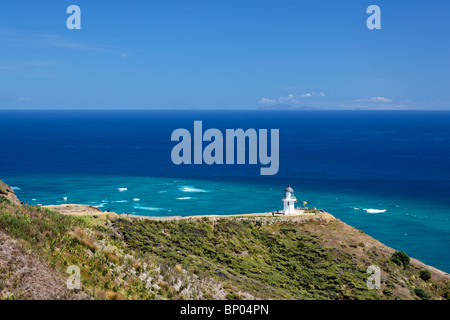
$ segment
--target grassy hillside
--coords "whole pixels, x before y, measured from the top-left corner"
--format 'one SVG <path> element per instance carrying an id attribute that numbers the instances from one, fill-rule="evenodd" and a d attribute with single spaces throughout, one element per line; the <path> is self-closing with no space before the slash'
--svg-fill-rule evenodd
<path id="1" fill-rule="evenodd" d="M 35 260 L 37 268 L 45 269 L 50 281 L 38 281 L 30 288 L 29 282 L 36 278 L 24 276 L 24 271 L 12 262 L 11 255 L 0 254 L 0 299 L 32 299 L 47 294 L 44 298 L 87 299 L 418 299 L 422 298 L 439 299 L 449 298 L 449 276 L 431 267 L 431 279 L 426 281 L 420 278 L 420 271 L 429 267 L 413 260 L 405 267 L 397 265 L 390 259 L 393 251 L 361 232 L 336 219 L 316 219 L 310 221 L 272 217 L 232 218 L 209 218 L 167 221 L 153 221 L 122 217 L 115 214 L 102 214 L 91 216 L 66 216 L 44 208 L 16 205 L 0 196 L 0 250 L 13 243 L 23 255 L 23 260 Z M 70 265 L 80 266 L 82 285 L 81 291 L 67 291 L 65 283 L 68 276 L 65 272 Z M 382 268 L 382 283 L 380 290 L 368 290 L 366 268 L 373 263 Z M 55 286 L 60 290 L 55 295 Z"/>

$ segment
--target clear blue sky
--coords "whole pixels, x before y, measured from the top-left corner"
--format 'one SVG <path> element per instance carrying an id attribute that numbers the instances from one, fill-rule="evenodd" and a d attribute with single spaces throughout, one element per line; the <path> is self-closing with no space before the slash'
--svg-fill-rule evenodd
<path id="1" fill-rule="evenodd" d="M 148 0 L 144 1 L 66 0 L 0 0 L 0 109 L 165 109 L 188 108 L 211 109 L 251 109 L 276 104 L 325 109 L 450 109 L 450 0 L 418 0 L 345 0 L 276 1 L 254 0 Z M 382 13 L 382 30 L 368 30 L 366 8 L 372 4 L 380 6 Z M 67 30 L 67 7 L 72 4 L 80 6 L 82 13 L 81 30 Z"/>

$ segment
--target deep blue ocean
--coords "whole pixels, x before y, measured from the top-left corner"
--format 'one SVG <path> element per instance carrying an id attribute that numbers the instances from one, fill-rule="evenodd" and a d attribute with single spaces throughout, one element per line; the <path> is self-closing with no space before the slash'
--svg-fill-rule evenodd
<path id="1" fill-rule="evenodd" d="M 20 200 L 43 205 L 69 203 L 88 204 L 120 213 L 157 216 L 267 212 L 282 208 L 283 189 L 290 183 L 299 201 L 308 201 L 308 206 L 321 208 L 388 245 L 450 273 L 450 112 L 426 111 L 182 111 L 169 111 L 0 111 L 0 179 L 13 186 Z M 225 133 L 225 129 L 280 129 L 280 169 L 276 176 L 260 176 L 260 165 L 174 165 L 171 160 L 171 150 L 176 143 L 170 141 L 174 129 L 185 128 L 192 132 L 194 119 L 203 121 L 203 129 L 216 128 Z"/>

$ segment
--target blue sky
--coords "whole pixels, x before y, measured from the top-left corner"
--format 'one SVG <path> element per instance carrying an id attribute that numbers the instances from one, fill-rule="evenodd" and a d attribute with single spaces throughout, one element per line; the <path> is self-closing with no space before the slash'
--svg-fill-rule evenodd
<path id="1" fill-rule="evenodd" d="M 401 0 L 292 1 L 238 0 L 131 1 L 79 0 L 63 1 L 39 0 L 0 0 L 0 109 L 253 109 L 280 104 L 300 108 L 335 109 L 450 109 L 450 0 L 425 1 Z M 373 3 L 381 8 L 382 30 L 368 30 L 366 8 Z M 67 30 L 67 7 L 73 3 L 81 8 L 81 30 Z"/>

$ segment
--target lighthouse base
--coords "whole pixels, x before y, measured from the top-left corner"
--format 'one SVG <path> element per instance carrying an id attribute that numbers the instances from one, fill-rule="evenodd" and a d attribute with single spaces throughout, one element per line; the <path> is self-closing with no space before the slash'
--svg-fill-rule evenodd
<path id="1" fill-rule="evenodd" d="M 289 209 L 291 210 L 287 210 L 283 211 L 283 214 L 286 215 L 300 215 L 304 214 L 304 210 L 300 209 Z"/>

